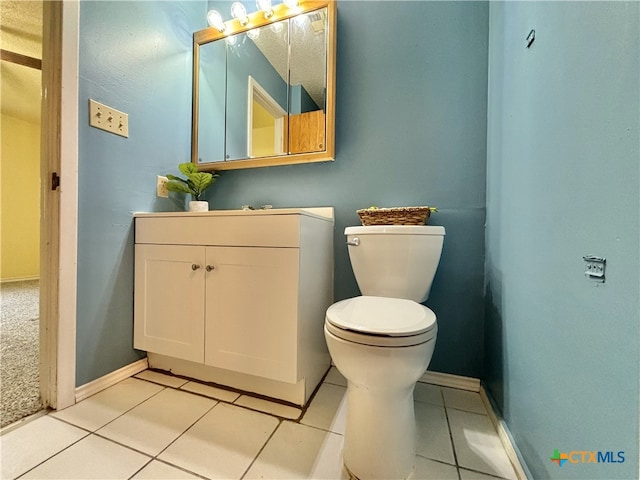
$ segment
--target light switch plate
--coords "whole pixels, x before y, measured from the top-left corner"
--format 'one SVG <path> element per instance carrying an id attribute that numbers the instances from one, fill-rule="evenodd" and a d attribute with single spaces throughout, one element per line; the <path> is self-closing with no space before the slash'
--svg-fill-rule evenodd
<path id="1" fill-rule="evenodd" d="M 93 100 L 89 98 L 89 122 L 91 126 L 128 138 L 129 134 L 128 129 L 128 114 L 122 112 Z"/>

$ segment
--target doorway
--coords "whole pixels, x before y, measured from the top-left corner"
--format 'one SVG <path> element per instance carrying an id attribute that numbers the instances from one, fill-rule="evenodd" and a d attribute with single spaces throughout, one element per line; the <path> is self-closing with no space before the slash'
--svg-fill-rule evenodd
<path id="1" fill-rule="evenodd" d="M 285 150 L 285 120 L 288 114 L 278 103 L 253 77 L 249 75 L 248 79 L 247 120 L 247 150 L 249 158 L 273 156 L 283 154 Z"/>
<path id="2" fill-rule="evenodd" d="M 1 108 L 2 137 L 1 142 L 1 195 L 0 318 L 0 342 L 1 348 L 0 375 L 3 388 L 0 395 L 1 414 L 0 418 L 2 427 L 41 410 L 43 406 L 40 397 L 39 367 L 40 363 L 39 350 L 40 218 L 40 183 L 41 83 L 43 12 L 43 2 L 3 1 L 0 5 L 0 27 L 2 43 L 0 73 L 2 77 Z"/>
<path id="3" fill-rule="evenodd" d="M 39 214 L 39 333 L 39 396 L 42 406 L 60 409 L 75 404 L 75 339 L 76 303 L 77 211 L 77 177 L 78 59 L 79 2 L 54 1 L 36 2 L 2 1 L 2 7 L 37 3 L 41 9 L 42 79 L 42 107 L 40 117 L 40 138 L 33 143 L 40 146 L 39 162 L 40 172 L 22 179 L 38 184 Z M 21 197 L 17 196 L 6 203 L 19 209 Z M 64 177 L 64 188 L 54 181 Z M 5 48 L 4 34 L 7 29 L 3 28 L 3 48 Z M 3 14 L 2 26 L 6 18 Z"/>

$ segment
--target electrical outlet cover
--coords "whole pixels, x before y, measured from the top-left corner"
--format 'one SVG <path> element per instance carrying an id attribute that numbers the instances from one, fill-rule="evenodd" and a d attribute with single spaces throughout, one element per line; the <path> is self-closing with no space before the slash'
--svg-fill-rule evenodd
<path id="1" fill-rule="evenodd" d="M 159 175 L 157 177 L 157 197 L 168 198 L 169 194 L 168 195 L 168 190 L 166 185 L 168 181 L 167 177 Z"/>

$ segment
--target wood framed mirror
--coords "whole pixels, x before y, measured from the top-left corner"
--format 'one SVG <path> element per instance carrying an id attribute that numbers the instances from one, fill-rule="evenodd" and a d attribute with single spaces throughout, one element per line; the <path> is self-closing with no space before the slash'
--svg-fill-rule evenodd
<path id="1" fill-rule="evenodd" d="M 275 5 L 269 18 L 261 11 L 250 13 L 244 27 L 237 18 L 224 23 L 224 32 L 213 26 L 194 33 L 193 70 L 192 160 L 202 170 L 224 170 L 329 161 L 334 160 L 335 143 L 336 2 L 308 0 L 291 9 L 283 3 Z"/>

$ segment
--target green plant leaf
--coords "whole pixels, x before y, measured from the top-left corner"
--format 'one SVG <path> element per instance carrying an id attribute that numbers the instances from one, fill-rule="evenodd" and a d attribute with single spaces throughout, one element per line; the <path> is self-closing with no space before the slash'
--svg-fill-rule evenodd
<path id="1" fill-rule="evenodd" d="M 168 191 L 190 194 L 194 195 L 196 194 L 189 186 L 184 183 L 180 183 L 183 181 L 181 179 L 177 179 L 181 181 L 171 180 L 166 183 L 166 187 Z"/>
<path id="2" fill-rule="evenodd" d="M 192 185 L 191 185 L 193 189 L 196 193 L 197 198 L 212 184 L 213 180 L 212 175 L 204 172 L 200 172 L 189 175 L 189 179 Z"/>
<path id="3" fill-rule="evenodd" d="M 198 173 L 197 167 L 194 163 L 188 162 L 184 163 L 178 164 L 178 168 L 185 176 L 189 177 L 191 174 Z"/>
<path id="4" fill-rule="evenodd" d="M 199 200 L 202 194 L 215 180 L 220 175 L 213 173 L 203 172 L 199 172 L 197 166 L 190 162 L 178 164 L 178 169 L 188 178 L 184 179 L 171 174 L 165 175 L 169 181 L 167 183 L 167 189 L 171 191 L 191 194 L 195 200 Z"/>
<path id="5" fill-rule="evenodd" d="M 187 182 L 183 179 L 174 175 L 170 174 L 166 174 L 165 176 L 166 176 L 168 180 L 177 181 L 181 182 L 186 184 Z"/>

